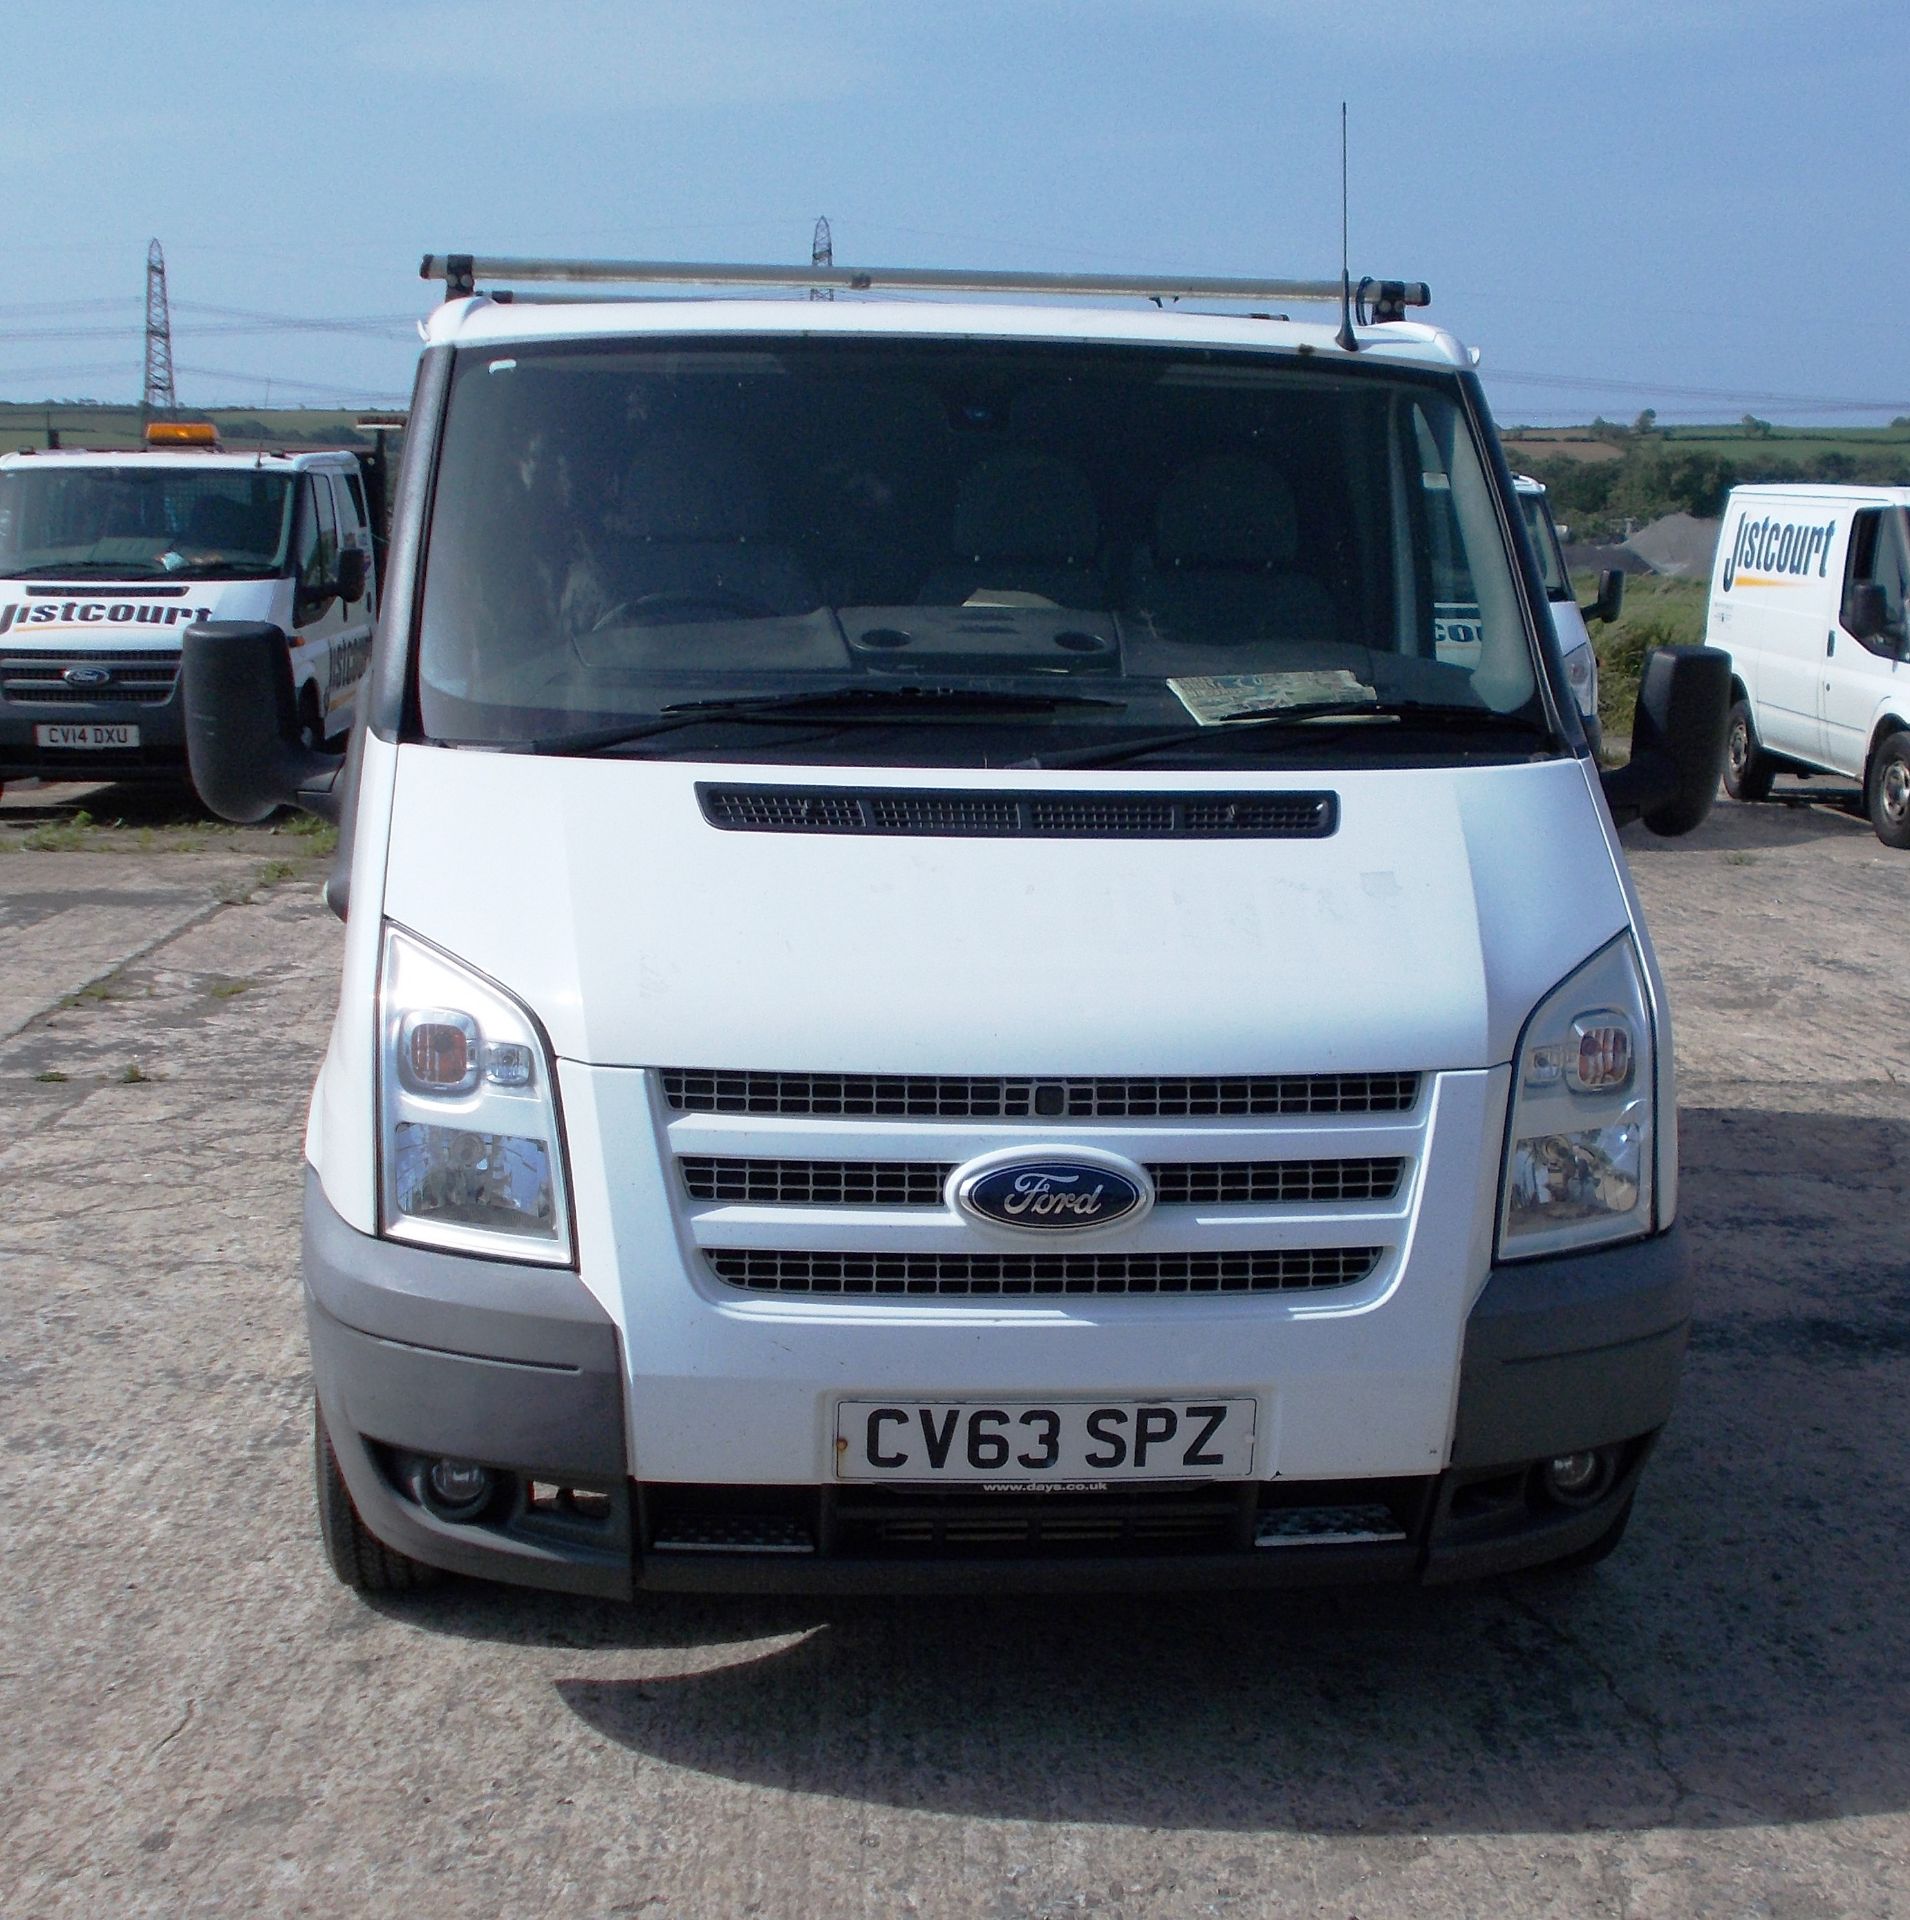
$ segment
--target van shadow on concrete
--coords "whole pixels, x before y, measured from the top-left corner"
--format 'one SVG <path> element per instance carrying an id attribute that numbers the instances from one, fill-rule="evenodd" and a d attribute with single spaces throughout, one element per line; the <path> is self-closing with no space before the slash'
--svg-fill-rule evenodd
<path id="1" fill-rule="evenodd" d="M 1910 1164 L 1910 1126 L 1808 1113 L 1686 1113 L 1684 1211 L 1700 1261 L 1700 1310 L 1681 1407 L 1652 1465 L 1628 1541 L 1600 1570 L 1575 1576 L 1529 1576 L 1462 1590 L 1052 1599 L 825 1601 L 646 1598 L 629 1610 L 474 1586 L 389 1608 L 420 1629 L 508 1642 L 623 1650 L 630 1675 L 558 1679 L 557 1700 L 608 1741 L 679 1767 L 794 1792 L 986 1818 L 1288 1833 L 1555 1832 L 1814 1821 L 1910 1806 L 1910 1658 L 1901 1622 L 1910 1580 L 1910 1264 L 1899 1212 Z"/>

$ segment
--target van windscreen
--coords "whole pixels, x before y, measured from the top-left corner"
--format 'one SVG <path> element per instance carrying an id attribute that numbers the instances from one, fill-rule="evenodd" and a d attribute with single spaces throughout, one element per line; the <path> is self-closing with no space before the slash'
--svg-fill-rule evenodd
<path id="1" fill-rule="evenodd" d="M 287 473 L 244 469 L 207 470 L 135 460 L 123 466 L 47 464 L 0 469 L 0 577 L 267 577 L 281 572 L 286 543 L 290 486 Z"/>
<path id="2" fill-rule="evenodd" d="M 902 764 L 998 764 L 1001 755 L 1190 726 L 1210 760 L 1233 718 L 1275 709 L 1384 707 L 1392 726 L 1365 729 L 1378 753 L 1399 742 L 1414 711 L 1444 715 L 1437 753 L 1471 751 L 1462 722 L 1473 713 L 1504 754 L 1515 717 L 1546 734 L 1530 640 L 1490 479 L 1455 380 L 1363 361 L 1332 368 L 1295 355 L 837 336 L 810 340 L 544 343 L 460 354 L 454 371 L 428 538 L 414 682 L 423 736 L 448 743 L 551 746 L 627 728 L 673 753 L 722 746 L 780 761 L 844 758 L 833 699 L 856 720 L 857 746 Z"/>

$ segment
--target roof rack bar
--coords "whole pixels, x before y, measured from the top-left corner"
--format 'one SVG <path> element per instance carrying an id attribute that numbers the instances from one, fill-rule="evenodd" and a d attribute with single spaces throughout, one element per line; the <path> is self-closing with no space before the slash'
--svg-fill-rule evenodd
<path id="1" fill-rule="evenodd" d="M 545 282 L 807 289 L 817 287 L 853 291 L 1011 292 L 1021 294 L 1137 297 L 1157 300 L 1298 301 L 1338 302 L 1341 280 L 1270 280 L 1205 276 L 1151 276 L 912 268 L 857 268 L 611 260 L 569 260 L 448 254 L 424 256 L 420 277 L 445 280 L 447 299 L 471 294 L 483 282 Z M 1431 296 L 1424 282 L 1368 280 L 1370 294 L 1383 289 L 1391 305 L 1427 306 Z"/>

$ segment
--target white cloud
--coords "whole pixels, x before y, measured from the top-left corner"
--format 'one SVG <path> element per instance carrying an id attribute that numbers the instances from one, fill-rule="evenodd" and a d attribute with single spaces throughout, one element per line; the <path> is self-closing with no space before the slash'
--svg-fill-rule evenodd
<path id="1" fill-rule="evenodd" d="M 750 0 L 567 0 L 561 5 L 525 6 L 521 0 L 424 0 L 424 5 L 366 7 L 355 39 L 366 69 L 408 86 L 438 81 L 468 88 L 473 118 L 486 121 L 516 105 L 555 111 L 700 109 L 817 102 L 865 89 L 873 76 L 844 57 L 830 30 L 828 7 L 807 12 Z"/>

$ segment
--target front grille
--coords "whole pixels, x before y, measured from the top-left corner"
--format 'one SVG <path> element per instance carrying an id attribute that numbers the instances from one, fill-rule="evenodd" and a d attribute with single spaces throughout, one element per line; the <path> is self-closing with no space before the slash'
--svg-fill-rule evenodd
<path id="1" fill-rule="evenodd" d="M 1163 1165 L 1150 1168 L 1157 1204 L 1229 1205 L 1234 1204 L 1290 1204 L 1377 1200 L 1391 1197 L 1397 1190 L 1405 1163 L 1400 1158 L 1354 1158 L 1346 1159 Z"/>
<path id="2" fill-rule="evenodd" d="M 178 650 L 70 650 L 55 654 L 19 653 L 0 656 L 0 695 L 13 702 L 47 705 L 162 704 L 172 696 L 180 661 Z M 70 687 L 61 676 L 72 666 L 105 667 L 113 676 L 107 685 L 88 687 Z"/>
<path id="3" fill-rule="evenodd" d="M 685 1157 L 680 1162 L 689 1196 L 700 1201 L 771 1205 L 939 1206 L 954 1166 L 950 1163 L 844 1162 L 743 1158 Z M 1396 1193 L 1405 1162 L 1398 1158 L 1341 1159 L 1171 1164 L 1148 1167 L 1158 1205 L 1300 1204 L 1385 1199 Z"/>
<path id="4" fill-rule="evenodd" d="M 782 1073 L 671 1069 L 661 1074 L 666 1101 L 673 1111 L 903 1119 L 1094 1118 L 1184 1118 L 1406 1112 L 1417 1103 L 1420 1077 L 1412 1073 L 1365 1073 L 1219 1078 L 1060 1079 Z"/>
<path id="5" fill-rule="evenodd" d="M 940 1204 L 952 1166 L 921 1163 L 824 1162 L 687 1157 L 680 1161 L 689 1195 L 698 1200 L 774 1205 L 845 1205 L 896 1206 Z"/>
<path id="6" fill-rule="evenodd" d="M 723 830 L 957 837 L 1130 838 L 1171 837 L 1232 838 L 1319 838 L 1331 835 L 1337 827 L 1338 801 L 1333 792 L 1139 793 L 1004 791 L 993 789 L 919 790 L 700 784 L 697 790 L 705 819 Z"/>
<path id="7" fill-rule="evenodd" d="M 1039 1296 L 1160 1296 L 1258 1294 L 1341 1287 L 1356 1283 L 1373 1271 L 1381 1250 L 1375 1247 L 1332 1247 L 1224 1252 L 1137 1254 L 1049 1254 L 1005 1255 L 706 1249 L 708 1263 L 719 1281 L 748 1292 L 813 1297 L 995 1298 Z"/>

